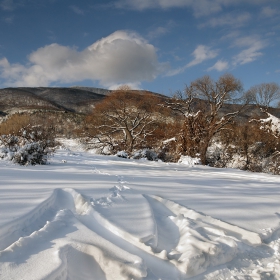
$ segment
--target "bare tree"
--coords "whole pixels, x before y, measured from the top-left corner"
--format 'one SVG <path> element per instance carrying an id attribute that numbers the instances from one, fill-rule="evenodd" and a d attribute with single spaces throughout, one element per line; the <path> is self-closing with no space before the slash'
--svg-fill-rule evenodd
<path id="1" fill-rule="evenodd" d="M 242 106 L 238 106 L 235 111 L 227 113 L 222 113 L 222 108 L 228 103 L 232 102 L 242 90 L 242 85 L 240 81 L 230 74 L 225 74 L 219 78 L 215 83 L 209 76 L 205 76 L 196 80 L 188 86 L 186 86 L 184 94 L 180 93 L 176 95 L 172 101 L 166 103 L 169 108 L 182 114 L 185 120 L 180 136 L 182 152 L 193 157 L 195 153 L 199 153 L 202 164 L 207 164 L 206 153 L 209 145 L 214 136 L 222 130 L 226 128 L 236 116 L 240 113 Z"/>
<path id="2" fill-rule="evenodd" d="M 247 91 L 246 95 L 248 99 L 249 99 L 251 103 L 256 104 L 260 106 L 266 107 L 266 108 L 270 106 L 272 102 L 280 100 L 280 87 L 278 84 L 274 83 L 263 83 L 252 87 Z"/>
<path id="3" fill-rule="evenodd" d="M 119 90 L 116 90 L 103 100 L 101 103 L 97 104 L 92 114 L 87 119 L 90 129 L 88 130 L 90 135 L 98 140 L 99 143 L 109 146 L 112 149 L 119 150 L 123 149 L 131 152 L 134 148 L 139 146 L 145 142 L 148 136 L 152 134 L 156 127 L 157 117 L 156 119 L 155 106 L 160 102 L 157 97 L 147 92 L 134 91 L 123 87 Z"/>

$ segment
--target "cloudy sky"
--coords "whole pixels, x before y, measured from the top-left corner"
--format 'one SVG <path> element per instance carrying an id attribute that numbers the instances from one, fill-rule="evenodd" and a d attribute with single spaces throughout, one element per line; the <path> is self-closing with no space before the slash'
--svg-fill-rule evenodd
<path id="1" fill-rule="evenodd" d="M 71 86 L 75 85 L 114 88 L 122 84 L 128 84 L 136 88 L 141 88 L 169 95 L 195 79 L 209 74 L 215 79 L 227 71 L 243 81 L 244 88 L 264 82 L 280 82 L 280 0 L 127 0 L 94 0 L 0 0 L 0 88 L 11 86 Z"/>

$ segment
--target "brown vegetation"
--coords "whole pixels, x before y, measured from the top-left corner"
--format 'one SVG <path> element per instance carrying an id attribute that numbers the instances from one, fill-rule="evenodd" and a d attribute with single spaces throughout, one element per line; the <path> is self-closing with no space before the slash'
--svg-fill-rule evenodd
<path id="1" fill-rule="evenodd" d="M 235 111 L 224 114 L 221 114 L 221 110 L 226 103 L 227 102 L 232 102 L 237 93 L 242 92 L 242 87 L 241 82 L 230 74 L 225 74 L 219 78 L 215 83 L 209 76 L 205 76 L 193 82 L 188 86 L 186 86 L 184 94 L 180 93 L 176 95 L 172 101 L 166 102 L 166 106 L 173 110 L 181 113 L 184 118 L 184 123 L 181 131 L 179 137 L 183 154 L 193 156 L 199 153 L 202 164 L 207 164 L 207 159 L 206 154 L 210 143 L 214 136 L 229 125 L 234 118 L 239 114 L 242 107 L 240 107 Z"/>
<path id="2" fill-rule="evenodd" d="M 278 84 L 274 83 L 263 83 L 252 87 L 247 91 L 246 96 L 249 101 L 253 104 L 254 104 L 268 108 L 271 104 L 273 102 L 279 101 L 280 97 L 280 87 Z"/>
<path id="3" fill-rule="evenodd" d="M 124 151 L 131 157 L 140 150 L 146 155 L 150 154 L 153 159 L 157 158 L 166 161 L 178 161 L 181 155 L 200 157 L 201 163 L 217 167 L 233 167 L 252 171 L 265 172 L 280 174 L 280 132 L 276 132 L 270 127 L 271 122 L 258 120 L 266 117 L 268 111 L 278 117 L 277 109 L 267 107 L 278 99 L 277 87 L 272 84 L 264 84 L 251 88 L 242 99 L 242 86 L 240 81 L 230 74 L 225 74 L 216 81 L 212 80 L 209 76 L 205 76 L 192 82 L 186 86 L 184 92 L 177 92 L 174 97 L 170 98 L 144 91 L 131 90 L 128 86 L 124 86 L 106 95 L 96 103 L 91 113 L 87 115 L 61 110 L 35 110 L 8 116 L 0 125 L 0 135 L 21 135 L 22 131 L 26 131 L 39 128 L 40 135 L 44 138 L 61 136 L 66 137 L 80 137 L 104 153 L 111 153 L 115 154 L 120 151 Z M 40 89 L 40 97 L 49 92 L 45 89 Z M 249 100 L 249 105 L 245 104 L 243 100 Z M 77 91 L 72 91 L 73 98 Z M 6 138 L 7 142 L 14 138 Z"/>
<path id="4" fill-rule="evenodd" d="M 160 132 L 162 119 L 161 111 L 165 110 L 158 105 L 162 102 L 160 97 L 146 92 L 133 91 L 128 88 L 122 88 L 112 93 L 96 106 L 92 114 L 86 118 L 87 135 L 96 139 L 101 146 L 109 146 L 111 150 L 119 151 L 124 150 L 131 152 L 136 148 L 140 148 L 149 145 L 149 142 L 157 135 L 163 134 Z"/>

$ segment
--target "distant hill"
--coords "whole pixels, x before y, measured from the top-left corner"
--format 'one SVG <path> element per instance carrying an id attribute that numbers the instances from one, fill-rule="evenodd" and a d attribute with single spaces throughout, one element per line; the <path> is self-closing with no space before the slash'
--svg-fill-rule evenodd
<path id="1" fill-rule="evenodd" d="M 251 104 L 246 106 L 241 110 L 240 114 L 234 119 L 234 120 L 238 122 L 243 122 L 249 119 L 261 117 L 259 118 L 267 118 L 267 114 L 261 112 L 257 105 L 253 105 L 255 104 Z M 221 110 L 220 113 L 225 114 L 235 111 L 237 111 L 240 109 L 241 105 L 233 104 L 225 104 Z M 278 108 L 274 108 L 270 107 L 267 111 L 278 118 L 280 118 L 280 109 Z"/>
<path id="2" fill-rule="evenodd" d="M 29 88 L 27 87 L 22 87 L 18 88 L 10 88 L 0 89 L 0 111 L 4 112 L 8 112 L 12 110 L 40 109 L 59 110 L 81 113 L 87 113 L 91 111 L 95 103 L 101 101 L 109 92 L 109 90 L 95 88 L 81 87 L 62 88 L 40 87 Z"/>
<path id="3" fill-rule="evenodd" d="M 0 117 L 10 113 L 9 112 L 35 109 L 39 109 L 80 113 L 86 114 L 92 112 L 95 104 L 103 100 L 111 91 L 106 89 L 90 87 L 73 86 L 73 87 L 64 88 L 56 87 L 30 87 L 8 88 L 0 89 Z M 238 118 L 238 120 L 242 122 L 249 118 L 254 117 L 261 116 L 265 118 L 265 114 L 261 114 L 259 109 L 254 105 L 248 105 Z M 236 110 L 240 105 L 227 104 L 222 108 L 221 113 L 227 113 Z M 280 119 L 280 109 L 270 108 L 269 112 Z M 157 93 L 151 92 L 149 93 L 166 98 L 170 98 L 168 97 Z"/>
<path id="4" fill-rule="evenodd" d="M 88 113 L 92 112 L 94 105 L 104 99 L 111 91 L 106 89 L 89 87 L 74 86 L 74 87 L 65 88 L 53 87 L 30 87 L 8 88 L 0 89 L 0 116 L 13 111 L 22 110 L 37 109 L 54 110 L 79 113 Z M 152 93 L 166 98 L 166 96 L 150 92 Z"/>
<path id="5" fill-rule="evenodd" d="M 110 90 L 100 88 L 90 87 L 74 86 L 73 86 L 71 87 L 70 88 L 82 90 L 91 92 L 103 95 L 106 95 L 112 91 Z"/>

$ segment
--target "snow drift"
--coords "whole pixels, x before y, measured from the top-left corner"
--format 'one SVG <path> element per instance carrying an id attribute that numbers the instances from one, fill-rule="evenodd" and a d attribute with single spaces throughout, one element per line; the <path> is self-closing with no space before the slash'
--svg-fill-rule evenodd
<path id="1" fill-rule="evenodd" d="M 168 164 L 160 162 L 129 160 L 117 157 L 105 157 L 68 149 L 59 151 L 47 166 L 35 166 L 21 167 L 1 160 L 0 215 L 0 279 L 112 279 L 273 279 L 280 279 L 280 230 L 279 178 L 262 174 L 253 174 L 235 170 L 222 170 L 199 166 L 187 166 L 183 164 Z"/>

